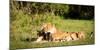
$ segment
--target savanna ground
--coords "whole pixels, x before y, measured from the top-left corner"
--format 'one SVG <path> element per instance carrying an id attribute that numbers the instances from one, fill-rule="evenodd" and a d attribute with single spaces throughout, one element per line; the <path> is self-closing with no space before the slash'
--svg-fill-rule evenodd
<path id="1" fill-rule="evenodd" d="M 11 20 L 10 23 L 10 49 L 13 50 L 18 49 L 33 48 L 51 47 L 66 46 L 82 45 L 94 44 L 94 39 L 95 41 L 94 36 L 94 19 L 89 20 L 85 19 L 73 19 L 67 18 L 67 19 L 63 17 L 63 14 L 62 16 L 53 14 L 54 13 L 50 13 L 53 11 L 46 13 L 48 12 L 43 12 L 39 14 L 36 12 L 40 10 L 42 9 L 36 7 L 38 7 L 36 4 L 36 3 L 31 4 L 33 5 L 33 8 L 37 8 L 37 11 L 36 10 L 35 14 L 28 14 L 29 11 L 24 12 L 26 11 L 23 9 L 28 7 L 23 7 L 19 9 L 18 8 L 17 6 L 21 4 L 16 5 L 18 4 L 13 5 L 15 4 L 12 2 L 10 3 L 12 3 L 11 6 L 12 8 L 10 14 L 11 14 L 10 19 Z M 37 43 L 33 42 L 36 40 L 37 36 L 37 31 L 40 30 L 41 25 L 44 23 L 49 23 L 47 22 L 54 24 L 55 24 L 56 28 L 62 31 L 67 32 L 77 32 L 84 31 L 86 35 L 86 38 L 83 40 L 71 41 L 67 42 L 69 41 L 61 42 L 53 42 Z M 69 6 L 64 9 L 65 6 L 60 5 L 59 7 L 59 4 L 57 9 L 61 10 L 58 8 L 60 7 L 64 7 L 62 8 L 60 9 L 62 10 L 67 10 L 65 9 L 71 7 Z M 45 5 L 44 3 L 44 7 L 48 6 L 50 5 Z M 91 38 L 91 31 L 92 33 L 93 36 Z M 64 13 L 68 12 L 70 11 L 67 11 Z M 54 7 L 54 3 L 53 6 L 54 8 L 56 5 Z M 43 9 L 43 4 L 42 7 Z M 62 13 L 57 13 L 60 14 Z M 54 10 L 56 10 L 55 8 Z M 51 6 L 52 8 L 52 5 Z"/>

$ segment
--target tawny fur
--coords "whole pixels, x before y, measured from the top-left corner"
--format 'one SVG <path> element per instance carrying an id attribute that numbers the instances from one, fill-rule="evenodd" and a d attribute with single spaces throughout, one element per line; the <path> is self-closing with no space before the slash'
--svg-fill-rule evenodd
<path id="1" fill-rule="evenodd" d="M 53 34 L 52 35 L 53 41 L 71 41 L 72 39 L 69 33 L 59 31 Z"/>
<path id="2" fill-rule="evenodd" d="M 48 32 L 52 33 L 50 34 L 56 33 L 56 28 L 54 24 L 48 23 L 44 23 L 41 28 L 42 31 L 46 33 Z"/>
<path id="3" fill-rule="evenodd" d="M 44 23 L 41 28 L 41 32 L 44 32 L 46 34 L 49 32 L 52 38 L 52 40 L 57 42 L 62 41 L 67 41 L 78 40 L 86 38 L 85 37 L 85 33 L 83 32 L 63 32 L 56 29 L 55 25 L 54 25 L 50 23 Z M 38 37 L 37 42 L 40 41 L 42 41 L 43 37 L 44 39 L 44 34 L 41 35 L 43 36 Z"/>
<path id="4" fill-rule="evenodd" d="M 85 33 L 81 31 L 82 32 L 78 32 L 78 35 L 79 39 L 85 39 Z"/>

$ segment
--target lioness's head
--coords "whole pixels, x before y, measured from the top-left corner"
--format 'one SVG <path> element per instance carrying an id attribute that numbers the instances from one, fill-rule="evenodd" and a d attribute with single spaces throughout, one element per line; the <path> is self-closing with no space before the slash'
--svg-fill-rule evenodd
<path id="1" fill-rule="evenodd" d="M 43 23 L 42 27 L 41 28 L 42 31 L 46 33 L 50 32 L 51 33 L 55 33 L 56 31 L 55 25 L 50 23 Z"/>

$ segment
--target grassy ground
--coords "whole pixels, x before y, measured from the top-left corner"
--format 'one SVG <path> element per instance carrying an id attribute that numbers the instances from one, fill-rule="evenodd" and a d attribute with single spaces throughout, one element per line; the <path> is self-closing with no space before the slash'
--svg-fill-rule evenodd
<path id="1" fill-rule="evenodd" d="M 91 39 L 90 36 L 91 32 L 94 32 L 94 21 L 92 20 L 76 20 L 68 19 L 64 19 L 62 20 L 55 21 L 51 22 L 54 23 L 59 30 L 71 32 L 75 32 L 79 31 L 79 32 L 81 31 L 85 31 L 86 37 L 86 39 L 82 40 L 75 41 L 65 42 L 55 42 L 57 43 L 53 42 L 39 43 L 34 43 L 34 39 L 33 41 L 28 40 L 30 39 L 25 40 L 23 39 L 30 38 L 36 38 L 37 37 L 36 34 L 37 34 L 35 30 L 34 33 L 35 34 L 29 33 L 25 33 L 17 34 L 19 33 L 13 34 L 11 32 L 10 39 L 11 37 L 10 42 L 10 49 L 15 50 L 13 49 L 17 49 L 21 48 L 19 49 L 26 48 L 34 48 L 49 47 L 53 47 L 64 46 L 68 46 L 81 45 L 94 44 L 94 35 Z"/>

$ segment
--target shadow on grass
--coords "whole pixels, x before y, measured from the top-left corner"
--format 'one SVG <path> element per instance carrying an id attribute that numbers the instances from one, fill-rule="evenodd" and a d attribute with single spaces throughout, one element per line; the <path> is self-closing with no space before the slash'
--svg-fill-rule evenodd
<path id="1" fill-rule="evenodd" d="M 32 42 L 37 40 L 37 38 L 27 38 L 25 39 L 21 39 L 19 40 L 26 42 L 24 41 L 28 42 Z"/>

